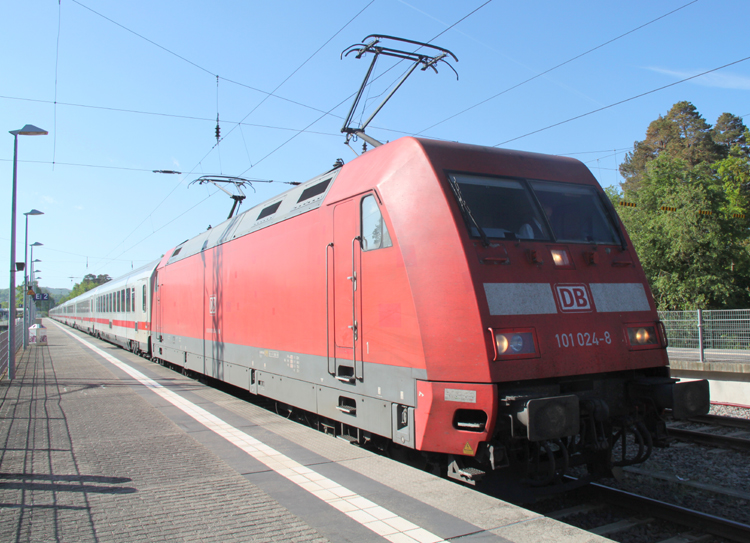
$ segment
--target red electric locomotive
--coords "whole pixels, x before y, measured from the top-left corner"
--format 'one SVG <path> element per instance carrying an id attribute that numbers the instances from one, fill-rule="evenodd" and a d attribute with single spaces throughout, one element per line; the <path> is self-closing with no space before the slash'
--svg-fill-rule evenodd
<path id="1" fill-rule="evenodd" d="M 638 258 L 614 210 L 588 169 L 575 159 L 404 137 L 370 151 L 353 161 L 290 190 L 166 252 L 152 276 L 149 356 L 224 381 L 309 413 L 322 428 L 353 441 L 387 444 L 446 470 L 451 477 L 473 484 L 486 472 L 503 469 L 536 486 L 554 483 L 569 466 L 586 465 L 591 473 L 608 473 L 613 466 L 644 461 L 654 444 L 663 444 L 667 432 L 659 413 L 669 407 L 679 417 L 707 412 L 709 405 L 707 381 L 680 383 L 669 377 L 665 335 Z M 611 451 L 618 442 L 623 449 L 614 460 Z"/>

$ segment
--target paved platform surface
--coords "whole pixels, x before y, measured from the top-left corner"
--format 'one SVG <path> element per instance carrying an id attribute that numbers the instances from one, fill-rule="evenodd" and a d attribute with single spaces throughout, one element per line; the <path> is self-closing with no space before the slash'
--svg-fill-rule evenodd
<path id="1" fill-rule="evenodd" d="M 50 345 L 32 347 L 19 356 L 15 381 L 0 380 L 0 542 L 153 541 L 307 541 L 480 542 L 601 542 L 606 540 L 384 458 L 312 430 L 112 346 L 46 320 Z"/>

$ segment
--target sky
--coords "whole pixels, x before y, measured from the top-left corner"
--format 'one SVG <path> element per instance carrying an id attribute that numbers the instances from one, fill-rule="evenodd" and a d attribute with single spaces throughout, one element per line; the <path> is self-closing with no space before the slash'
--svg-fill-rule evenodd
<path id="1" fill-rule="evenodd" d="M 35 208 L 45 214 L 29 218 L 28 243 L 43 243 L 33 251 L 41 287 L 70 288 L 88 274 L 118 276 L 164 255 L 172 247 L 227 219 L 232 201 L 215 187 L 190 183 L 205 175 L 239 176 L 251 181 L 242 211 L 327 170 L 340 158 L 348 163 L 361 151 L 361 140 L 347 147 L 340 130 L 371 59 L 340 54 L 372 33 L 431 43 L 451 51 L 459 61 L 438 65 L 438 72 L 416 70 L 366 129 L 368 134 L 383 142 L 411 135 L 573 157 L 585 162 L 603 187 L 621 183 L 617 168 L 636 141 L 644 139 L 648 124 L 681 100 L 692 102 L 710 125 L 725 111 L 742 117 L 750 112 L 750 53 L 745 28 L 750 10 L 747 0 L 580 1 L 436 0 L 179 1 L 28 0 L 5 3 L 0 24 L 0 134 L 32 124 L 50 132 L 46 136 L 18 136 L 17 261 L 24 261 L 25 213 Z M 10 260 L 13 135 L 0 140 L 0 254 L 6 271 Z M 408 65 L 381 57 L 354 120 L 366 119 Z M 3 271 L 0 282 L 6 289 L 11 277 Z M 215 132 L 218 114 L 221 139 L 217 146 Z"/>

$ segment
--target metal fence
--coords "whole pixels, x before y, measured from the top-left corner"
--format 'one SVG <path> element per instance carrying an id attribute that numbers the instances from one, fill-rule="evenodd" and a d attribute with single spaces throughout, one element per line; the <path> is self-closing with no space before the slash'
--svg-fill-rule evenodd
<path id="1" fill-rule="evenodd" d="M 8 364 L 8 332 L 7 330 L 0 333 L 0 376 L 3 376 L 6 372 Z M 22 347 L 23 341 L 23 319 L 18 319 L 16 322 L 16 331 L 14 340 L 16 344 L 16 353 Z"/>
<path id="2" fill-rule="evenodd" d="M 658 313 L 665 326 L 669 343 L 670 354 L 679 355 L 689 358 L 695 358 L 702 362 L 707 360 L 733 360 L 750 359 L 750 309 L 730 310 L 663 311 Z"/>

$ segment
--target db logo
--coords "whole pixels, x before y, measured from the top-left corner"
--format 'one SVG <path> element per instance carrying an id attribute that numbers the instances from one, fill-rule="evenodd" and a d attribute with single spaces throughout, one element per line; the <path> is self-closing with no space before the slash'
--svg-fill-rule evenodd
<path id="1" fill-rule="evenodd" d="M 583 312 L 592 310 L 586 286 L 582 284 L 578 285 L 556 285 L 555 287 L 560 307 L 563 312 Z"/>

